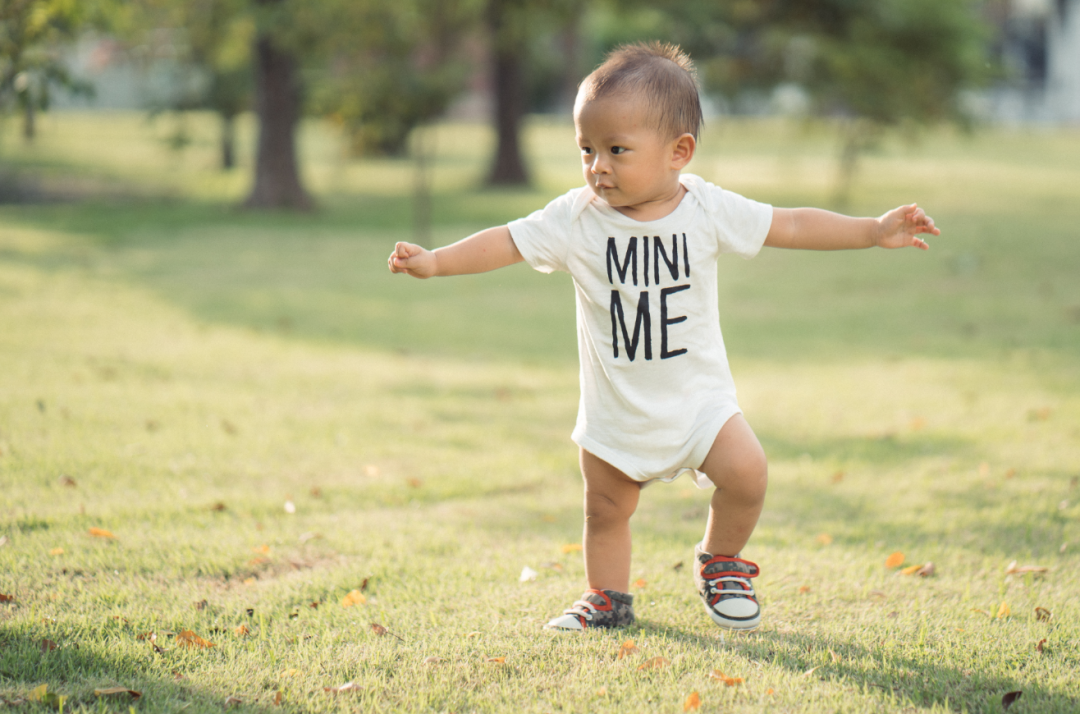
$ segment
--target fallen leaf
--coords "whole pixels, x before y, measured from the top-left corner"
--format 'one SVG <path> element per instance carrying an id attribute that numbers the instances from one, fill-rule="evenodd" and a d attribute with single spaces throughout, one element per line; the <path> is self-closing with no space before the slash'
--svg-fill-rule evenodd
<path id="1" fill-rule="evenodd" d="M 176 636 L 176 641 L 178 646 L 187 647 L 207 648 L 214 647 L 214 643 L 208 641 L 200 637 L 190 630 L 184 630 Z"/>
<path id="2" fill-rule="evenodd" d="M 1018 566 L 1017 561 L 1013 560 L 1007 567 L 1005 572 L 1009 575 L 1031 573 L 1043 573 L 1048 572 L 1049 568 L 1047 566 L 1029 565 Z"/>
<path id="3" fill-rule="evenodd" d="M 1008 468 L 1005 473 L 1005 479 L 1011 479 L 1015 477 L 1017 473 L 1016 469 L 1012 468 Z"/>
<path id="4" fill-rule="evenodd" d="M 561 552 L 564 554 L 569 554 L 567 553 L 582 551 L 582 544 L 566 544 L 561 547 Z"/>
<path id="5" fill-rule="evenodd" d="M 359 691 L 363 689 L 360 685 L 353 682 L 348 682 L 338 687 L 323 687 L 323 691 L 328 691 L 334 693 L 337 695 L 344 691 Z"/>
<path id="6" fill-rule="evenodd" d="M 221 423 L 222 429 L 228 434 L 233 436 L 237 435 L 239 430 L 234 424 L 227 420 L 223 419 Z"/>
<path id="7" fill-rule="evenodd" d="M 921 570 L 925 566 L 922 564 L 918 564 L 903 568 L 900 573 L 906 576 L 912 575 Z"/>
<path id="8" fill-rule="evenodd" d="M 744 682 L 743 677 L 728 677 L 723 671 L 716 669 L 710 673 L 709 677 L 718 681 L 722 682 L 727 686 L 735 686 Z"/>
<path id="9" fill-rule="evenodd" d="M 114 534 L 107 530 L 95 527 L 91 527 L 88 532 L 89 536 L 111 539 L 115 539 L 116 537 Z"/>
<path id="10" fill-rule="evenodd" d="M 1002 698 L 1002 706 L 1006 712 L 1012 704 L 1021 698 L 1022 694 L 1022 691 L 1014 691 L 1005 694 Z"/>
<path id="11" fill-rule="evenodd" d="M 1000 606 L 997 612 L 996 617 L 998 619 L 1006 619 L 1011 615 L 1011 611 L 1010 607 L 1007 602 L 1003 601 Z"/>
<path id="12" fill-rule="evenodd" d="M 40 643 L 40 648 L 43 653 L 46 653 L 54 650 L 58 648 L 57 643 L 48 639 L 42 639 Z"/>
<path id="13" fill-rule="evenodd" d="M 928 562 L 915 572 L 916 574 L 922 577 L 928 577 L 932 575 L 936 572 L 936 567 L 933 562 Z"/>
<path id="14" fill-rule="evenodd" d="M 647 583 L 644 579 L 637 579 L 631 586 L 637 588 L 642 588 L 646 587 Z"/>
<path id="15" fill-rule="evenodd" d="M 0 603 L 12 603 L 16 600 L 14 596 L 5 594 L 0 592 Z"/>
<path id="16" fill-rule="evenodd" d="M 672 570 L 677 571 L 679 571 L 683 566 L 684 565 L 682 561 L 679 561 L 672 566 Z"/>
<path id="17" fill-rule="evenodd" d="M 1029 409 L 1028 416 L 1029 421 L 1044 421 L 1048 420 L 1052 412 L 1052 409 L 1048 407 L 1042 407 L 1035 409 Z"/>
<path id="18" fill-rule="evenodd" d="M 542 567 L 550 568 L 558 572 L 564 572 L 564 566 L 560 563 L 552 561 L 542 563 Z"/>
<path id="19" fill-rule="evenodd" d="M 200 611 L 206 609 L 209 604 L 205 599 L 194 603 L 195 609 Z"/>
<path id="20" fill-rule="evenodd" d="M 247 564 L 250 566 L 256 566 L 261 565 L 272 562 L 270 558 L 259 556 L 248 561 Z"/>
<path id="21" fill-rule="evenodd" d="M 369 578 L 365 577 L 362 581 L 362 582 L 359 589 L 361 592 L 365 592 L 367 590 L 369 582 Z"/>
<path id="22" fill-rule="evenodd" d="M 140 641 L 145 640 L 149 640 L 153 641 L 156 640 L 156 635 L 152 632 L 145 632 L 136 636 L 136 639 Z"/>
<path id="23" fill-rule="evenodd" d="M 817 670 L 821 665 L 812 668 L 806 671 L 802 674 L 802 677 L 807 678 L 809 678 L 811 674 Z"/>
<path id="24" fill-rule="evenodd" d="M 1044 638 L 1039 641 L 1036 645 L 1036 651 L 1043 654 L 1045 643 L 1048 641 Z"/>
<path id="25" fill-rule="evenodd" d="M 922 417 L 916 417 L 911 420 L 910 424 L 910 428 L 914 431 L 918 431 L 924 428 L 926 424 L 926 420 Z"/>
<path id="26" fill-rule="evenodd" d="M 772 688 L 768 688 L 766 691 L 766 695 L 770 695 L 770 696 L 775 694 L 774 690 Z"/>
<path id="27" fill-rule="evenodd" d="M 635 644 L 633 640 L 626 640 L 621 645 L 617 655 L 617 660 L 620 660 L 626 657 L 640 652 L 640 649 Z"/>
<path id="28" fill-rule="evenodd" d="M 541 520 L 546 523 L 553 523 L 557 521 L 557 519 L 554 515 L 550 514 L 544 514 L 541 516 Z"/>
<path id="29" fill-rule="evenodd" d="M 223 502 L 217 502 L 210 507 L 210 511 L 221 512 L 226 511 L 228 506 Z"/>
<path id="30" fill-rule="evenodd" d="M 479 631 L 471 631 L 473 632 L 469 632 L 466 636 L 466 639 L 480 638 L 481 634 Z"/>
<path id="31" fill-rule="evenodd" d="M 288 668 L 279 673 L 279 677 L 292 677 L 296 676 L 299 672 L 299 670 L 292 668 Z"/>
<path id="32" fill-rule="evenodd" d="M 829 545 L 833 542 L 833 538 L 830 534 L 826 533 L 821 533 L 816 537 L 816 541 L 822 545 Z"/>
<path id="33" fill-rule="evenodd" d="M 351 607 L 355 605 L 366 603 L 367 599 L 359 590 L 353 590 L 341 599 L 340 603 L 342 607 Z"/>
<path id="34" fill-rule="evenodd" d="M 901 566 L 905 560 L 905 556 L 903 552 L 898 551 L 889 555 L 884 565 L 888 568 L 895 568 Z"/>
<path id="35" fill-rule="evenodd" d="M 270 546 L 266 544 L 262 544 L 259 546 L 251 548 L 254 552 L 266 555 L 270 554 L 271 550 Z"/>
<path id="36" fill-rule="evenodd" d="M 48 691 L 48 684 L 43 684 L 30 691 L 26 698 L 30 701 L 38 701 L 62 710 L 67 697 L 62 695 L 58 695 Z"/>
<path id="37" fill-rule="evenodd" d="M 227 707 L 236 706 L 242 704 L 244 700 L 234 696 L 230 696 L 225 700 L 224 705 Z"/>
<path id="38" fill-rule="evenodd" d="M 683 706 L 683 711 L 685 712 L 699 709 L 701 705 L 701 699 L 698 692 L 694 690 L 685 700 Z"/>
<path id="39" fill-rule="evenodd" d="M 66 551 L 61 547 L 50 549 L 49 554 L 53 556 L 61 555 Z"/>
<path id="40" fill-rule="evenodd" d="M 1049 622 L 1053 616 L 1052 612 L 1042 607 L 1036 607 L 1035 610 L 1036 619 L 1041 622 Z"/>
<path id="41" fill-rule="evenodd" d="M 982 614 L 988 617 L 992 617 L 992 614 L 988 611 L 984 609 L 978 608 L 972 608 L 971 611 L 977 613 Z"/>
<path id="42" fill-rule="evenodd" d="M 319 605 L 320 606 L 321 602 L 317 601 L 316 601 L 309 603 L 309 608 L 314 609 L 318 609 Z"/>
<path id="43" fill-rule="evenodd" d="M 71 477 L 67 475 L 62 475 L 59 480 L 62 485 L 69 488 L 75 488 L 77 485 L 76 481 Z"/>
<path id="44" fill-rule="evenodd" d="M 842 471 L 838 471 L 833 474 L 830 480 L 834 484 L 840 483 L 843 479 L 846 474 Z"/>
<path id="45" fill-rule="evenodd" d="M 380 624 L 372 622 L 370 625 L 370 629 L 378 636 L 385 636 L 388 631 L 385 627 Z"/>
<path id="46" fill-rule="evenodd" d="M 413 477 L 406 480 L 409 487 L 414 488 L 420 488 L 422 485 L 422 480 L 418 478 Z"/>
<path id="47" fill-rule="evenodd" d="M 111 687 L 113 688 L 99 689 L 95 689 L 94 694 L 99 697 L 123 694 L 129 695 L 133 699 L 138 699 L 142 696 L 141 692 L 123 687 Z"/>
<path id="48" fill-rule="evenodd" d="M 243 584 L 249 586 L 256 584 L 257 580 L 255 577 L 249 577 L 243 580 Z"/>
<path id="49" fill-rule="evenodd" d="M 535 581 L 538 575 L 538 572 L 527 566 L 524 566 L 519 577 L 519 582 L 525 583 L 523 582 Z"/>
<path id="50" fill-rule="evenodd" d="M 885 592 L 878 590 L 872 590 L 869 594 L 873 596 L 883 598 L 887 597 L 887 594 Z"/>
<path id="51" fill-rule="evenodd" d="M 645 670 L 660 669 L 671 663 L 666 657 L 658 656 L 647 660 L 637 667 L 638 670 Z"/>
<path id="52" fill-rule="evenodd" d="M 985 477 L 990 476 L 990 468 L 989 463 L 984 461 L 980 463 L 979 468 L 979 472 L 980 476 Z"/>
<path id="53" fill-rule="evenodd" d="M 241 625 L 235 628 L 234 631 L 235 635 L 241 637 L 250 635 L 250 630 L 245 624 L 241 624 Z"/>
<path id="54" fill-rule="evenodd" d="M 835 653 L 831 648 L 827 650 L 834 664 L 841 662 L 841 656 Z"/>
<path id="55" fill-rule="evenodd" d="M 596 696 L 602 697 L 606 697 L 608 693 L 607 687 L 604 686 L 595 691 Z"/>
<path id="56" fill-rule="evenodd" d="M 277 690 L 273 702 L 276 705 L 281 705 L 283 698 L 283 694 L 281 690 Z"/>
<path id="57" fill-rule="evenodd" d="M 485 659 L 485 662 L 502 664 L 505 663 L 505 657 L 489 657 Z"/>
<path id="58" fill-rule="evenodd" d="M 439 664 L 446 661 L 442 658 L 434 656 L 428 656 L 423 661 L 424 664 L 432 665 Z"/>
<path id="59" fill-rule="evenodd" d="M 799 594 L 805 594 L 810 592 L 811 588 L 810 587 L 806 585 L 801 585 L 803 586 L 799 586 L 798 591 Z"/>

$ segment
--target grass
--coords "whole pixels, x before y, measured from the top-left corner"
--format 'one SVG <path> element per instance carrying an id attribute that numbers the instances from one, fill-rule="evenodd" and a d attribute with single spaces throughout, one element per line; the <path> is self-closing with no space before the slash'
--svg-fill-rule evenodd
<path id="1" fill-rule="evenodd" d="M 48 116 L 38 145 L 21 147 L 10 126 L 0 156 L 50 189 L 85 196 L 76 202 L 0 206 L 0 592 L 14 600 L 0 605 L 0 698 L 29 712 L 57 708 L 59 702 L 25 702 L 42 683 L 71 711 L 218 712 L 235 696 L 238 710 L 429 712 L 679 711 L 695 691 L 704 711 L 850 712 L 999 711 L 1006 692 L 1023 691 L 1012 712 L 1071 712 L 1080 707 L 1080 573 L 1080 289 L 1075 228 L 1080 215 L 1080 134 L 990 130 L 969 138 L 933 133 L 916 145 L 888 144 L 866 159 L 852 211 L 876 213 L 917 197 L 945 230 L 929 254 L 873 252 L 823 255 L 774 252 L 721 263 L 721 314 L 743 408 L 770 455 L 771 494 L 747 554 L 762 564 L 763 627 L 753 635 L 722 635 L 700 611 L 687 568 L 708 507 L 706 495 L 683 483 L 648 488 L 634 521 L 638 624 L 624 631 L 558 637 L 539 628 L 581 591 L 580 534 L 580 480 L 570 433 L 577 398 L 572 293 L 566 276 L 542 276 L 520 266 L 483 276 L 418 283 L 387 274 L 384 259 L 395 239 L 409 238 L 409 166 L 395 161 L 345 161 L 325 127 L 305 128 L 306 173 L 324 208 L 315 216 L 257 215 L 230 208 L 244 194 L 246 175 L 213 172 L 212 124 L 196 116 L 187 152 L 171 154 L 160 140 L 168 128 L 128 114 Z M 475 126 L 441 126 L 435 181 L 436 243 L 530 211 L 579 180 L 567 125 L 537 120 L 528 134 L 538 182 L 532 191 L 478 191 L 489 135 Z M 826 128 L 761 122 L 713 122 L 693 170 L 732 188 L 781 205 L 828 204 L 832 139 Z M 884 567 L 893 551 L 937 569 L 927 579 Z M 185 649 L 176 636 L 188 629 L 215 644 Z M 1006 574 L 1011 561 L 1050 568 L 1047 573 Z M 116 685 L 143 694 L 97 697 L 93 691 Z M 746 681 L 731 687 L 709 676 L 717 669 Z M 342 597 L 361 588 L 367 602 L 342 608 Z M 662 669 L 638 668 L 654 656 L 669 661 Z M 525 565 L 539 572 L 535 581 L 518 582 Z M 616 657 L 628 638 L 641 652 Z M 325 692 L 351 680 L 354 692 Z"/>

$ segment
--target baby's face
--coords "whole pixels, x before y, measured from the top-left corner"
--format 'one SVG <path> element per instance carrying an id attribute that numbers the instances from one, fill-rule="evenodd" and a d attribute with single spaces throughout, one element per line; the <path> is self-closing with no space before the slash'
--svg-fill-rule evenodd
<path id="1" fill-rule="evenodd" d="M 635 209 L 666 198 L 678 189 L 679 167 L 673 167 L 672 158 L 675 141 L 667 139 L 648 123 L 648 115 L 631 96 L 616 95 L 579 103 L 575 109 L 575 126 L 583 163 L 583 173 L 586 181 L 595 193 L 621 212 L 631 215 Z"/>

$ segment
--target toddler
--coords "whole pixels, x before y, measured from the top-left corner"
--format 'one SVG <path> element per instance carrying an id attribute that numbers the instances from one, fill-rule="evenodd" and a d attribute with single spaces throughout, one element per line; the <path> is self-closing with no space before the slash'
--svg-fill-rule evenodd
<path id="1" fill-rule="evenodd" d="M 631 555 L 630 521 L 643 485 L 689 473 L 700 488 L 714 488 L 703 540 L 695 547 L 694 578 L 707 614 L 721 627 L 746 631 L 760 624 L 761 610 L 751 580 L 759 574 L 758 565 L 739 556 L 761 515 L 768 471 L 764 452 L 738 405 L 719 324 L 716 260 L 724 252 L 750 258 L 765 246 L 822 250 L 909 246 L 929 248 L 917 234 L 940 234 L 932 219 L 914 204 L 897 208 L 877 218 L 853 218 L 814 208 L 783 209 L 752 201 L 681 171 L 693 158 L 702 115 L 692 62 L 678 47 L 653 43 L 620 47 L 580 84 L 573 115 L 586 186 L 570 191 L 527 217 L 486 230 L 434 251 L 400 241 L 389 259 L 389 270 L 421 278 L 485 272 L 524 260 L 540 272 L 569 271 L 575 284 L 581 395 L 573 440 L 579 447 L 584 484 L 584 560 L 588 591 L 545 627 L 576 631 L 627 625 L 634 621 L 633 596 L 628 593 Z"/>

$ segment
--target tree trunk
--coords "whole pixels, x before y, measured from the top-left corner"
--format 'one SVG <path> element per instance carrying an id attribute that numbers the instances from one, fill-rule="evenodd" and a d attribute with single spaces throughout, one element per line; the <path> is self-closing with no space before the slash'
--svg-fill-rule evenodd
<path id="1" fill-rule="evenodd" d="M 255 185 L 244 205 L 253 208 L 285 208 L 309 210 L 314 207 L 313 201 L 301 185 L 296 160 L 295 131 L 300 117 L 301 105 L 301 94 L 294 56 L 276 46 L 269 35 L 260 35 L 255 42 L 256 111 L 259 121 L 259 135 L 257 147 Z"/>
<path id="2" fill-rule="evenodd" d="M 221 120 L 221 167 L 223 171 L 229 171 L 235 167 L 235 115 L 229 114 L 220 114 Z"/>
<path id="3" fill-rule="evenodd" d="M 24 110 L 23 119 L 23 138 L 26 144 L 33 143 L 36 136 L 36 107 L 31 89 L 28 88 Z"/>
<path id="4" fill-rule="evenodd" d="M 488 180 L 489 185 L 528 185 L 529 178 L 521 152 L 519 138 L 521 120 L 525 111 L 524 60 L 525 45 L 515 37 L 512 15 L 514 11 L 511 0 L 490 0 L 488 8 L 488 19 L 492 45 L 495 101 L 495 126 L 497 134 L 497 145 L 496 154 Z"/>

